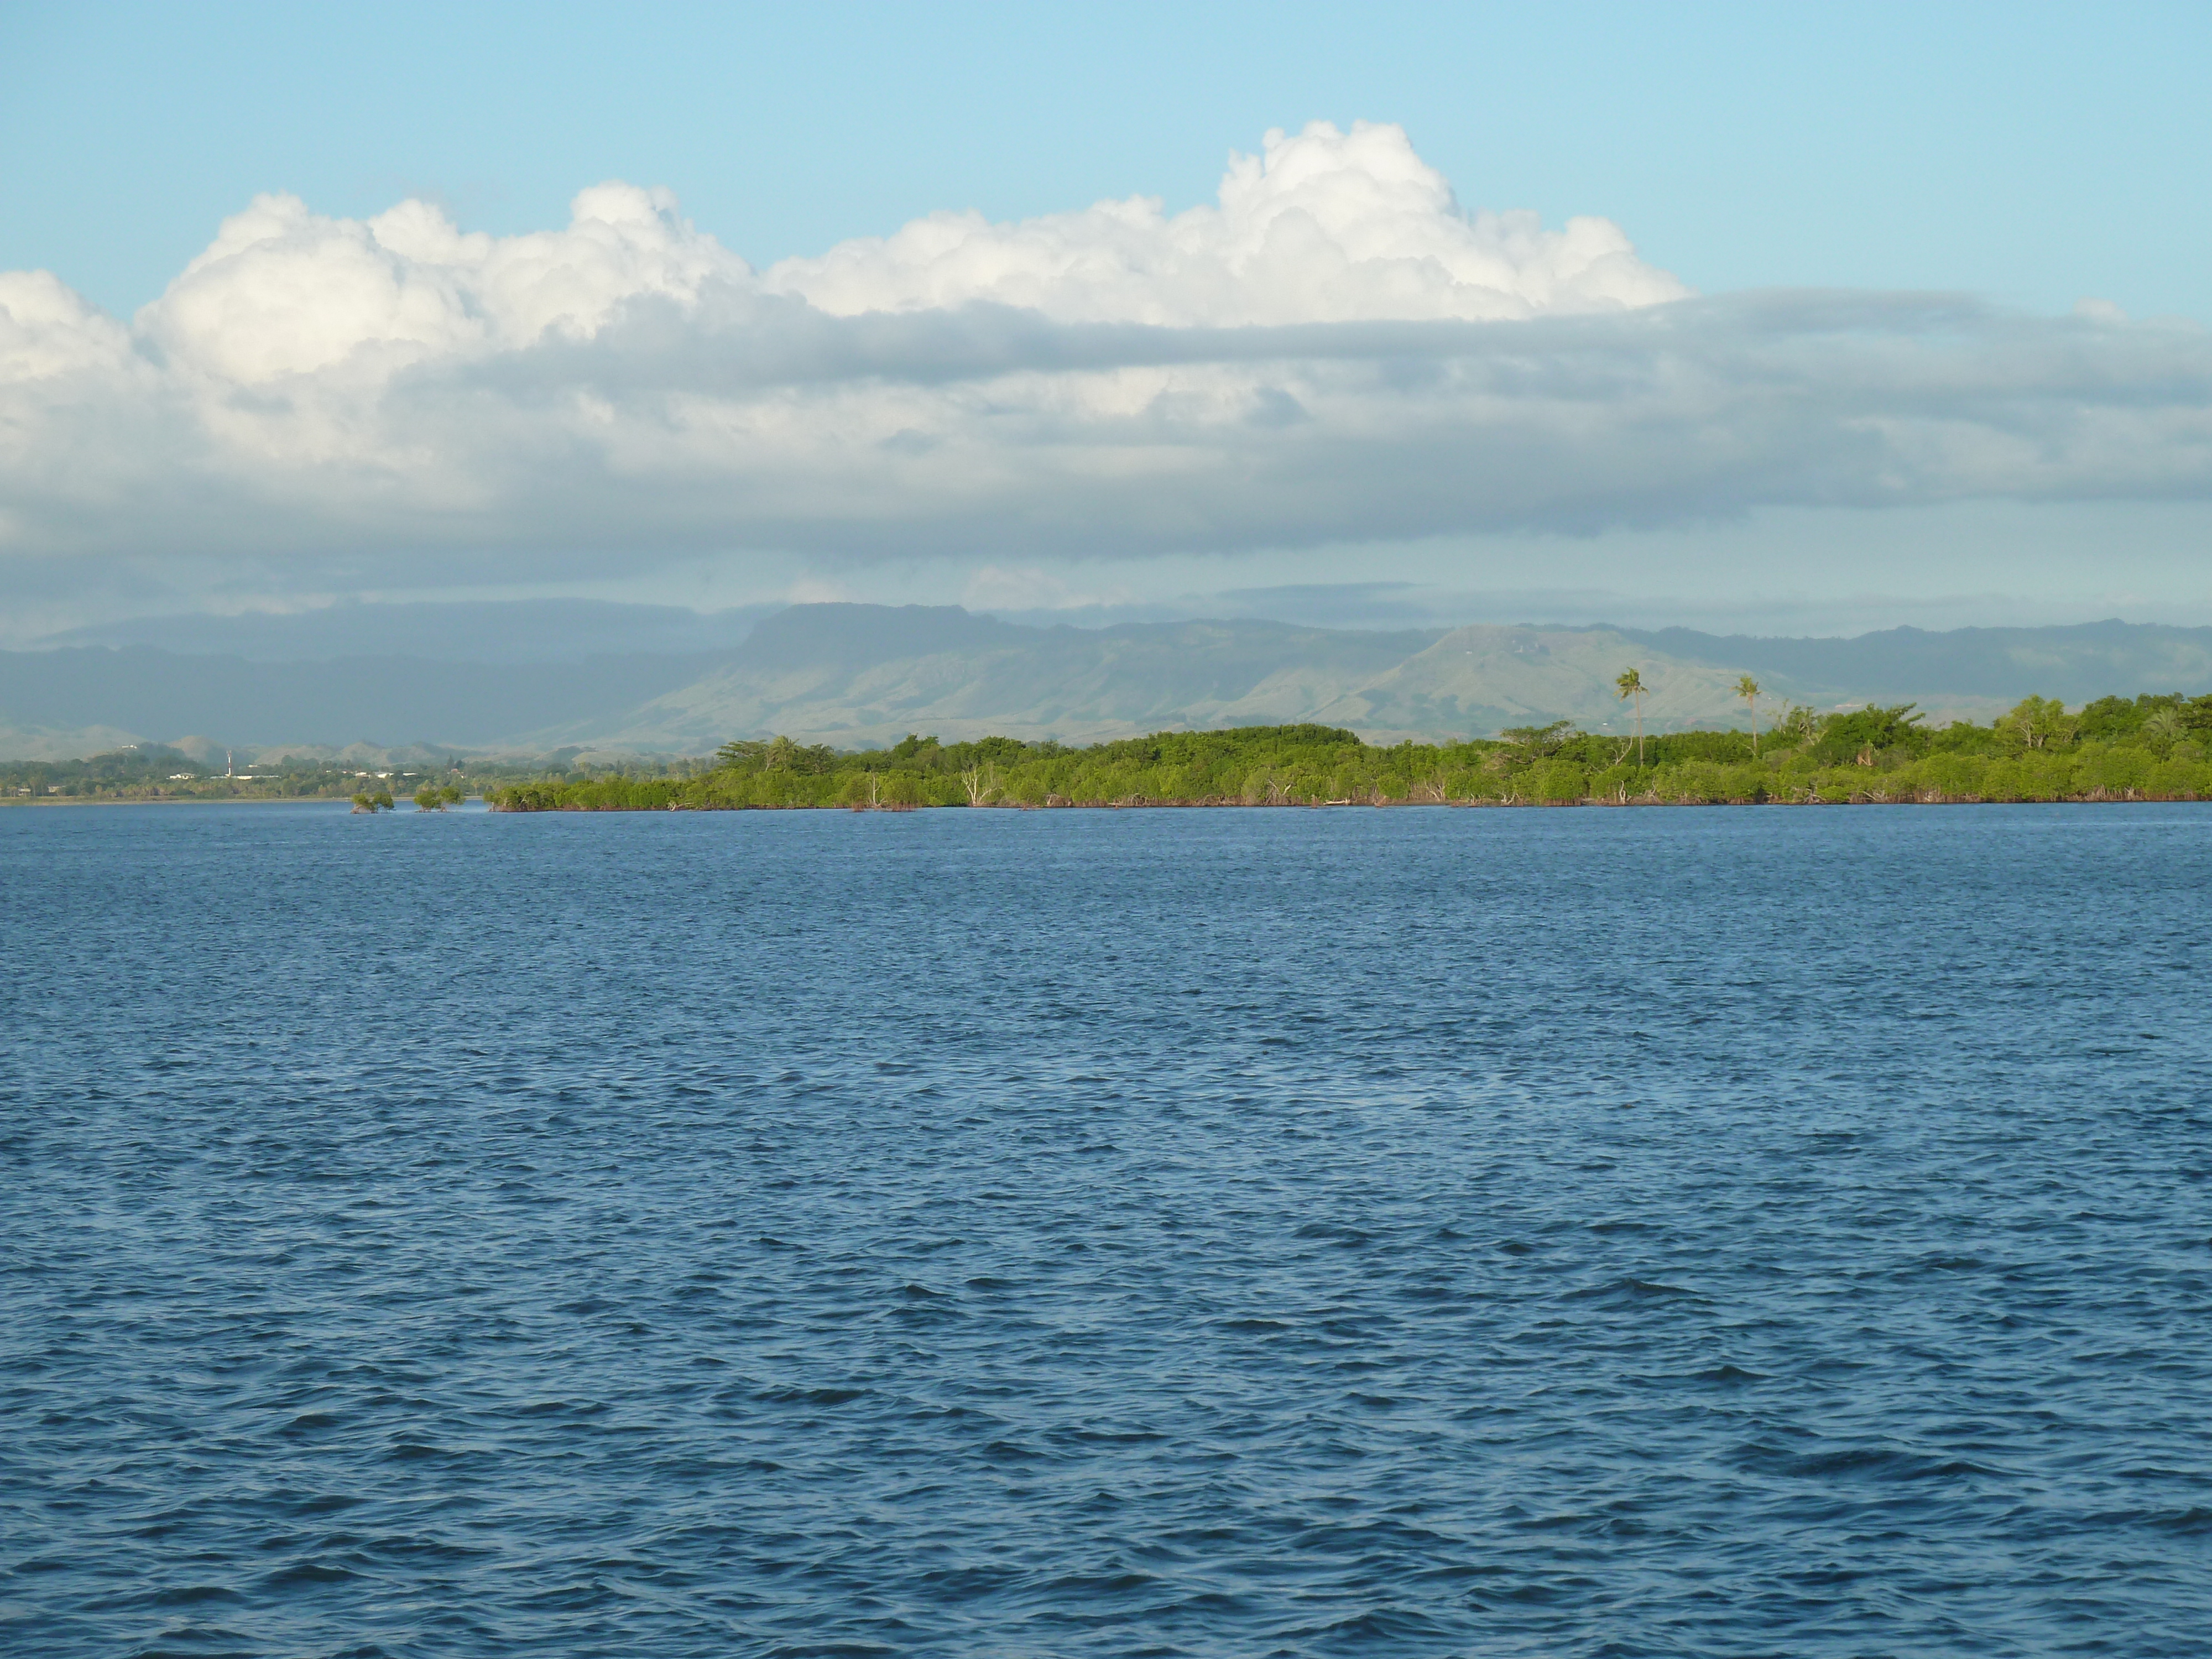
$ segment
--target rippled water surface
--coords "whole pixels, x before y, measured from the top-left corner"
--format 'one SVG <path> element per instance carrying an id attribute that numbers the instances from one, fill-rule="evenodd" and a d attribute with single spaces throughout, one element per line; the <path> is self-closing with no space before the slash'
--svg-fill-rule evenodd
<path id="1" fill-rule="evenodd" d="M 268 805 L 0 812 L 0 1648 L 28 1655 L 2205 1655 L 2212 1646 L 2212 807 L 791 814 L 500 817 Z"/>

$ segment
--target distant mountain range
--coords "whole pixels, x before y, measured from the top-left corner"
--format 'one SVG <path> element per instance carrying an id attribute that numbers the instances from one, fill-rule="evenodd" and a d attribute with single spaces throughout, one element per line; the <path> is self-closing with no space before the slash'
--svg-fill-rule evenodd
<path id="1" fill-rule="evenodd" d="M 991 732 L 1083 742 L 1166 728 L 1310 720 L 1346 726 L 1380 741 L 1489 734 L 1504 726 L 1567 718 L 1593 730 L 1624 730 L 1629 718 L 1612 681 L 1632 663 L 1652 689 L 1644 715 L 1651 730 L 1743 721 L 1733 683 L 1747 671 L 1762 681 L 1765 705 L 1917 702 L 1938 715 L 1980 717 L 2033 692 L 2077 702 L 2107 692 L 2212 689 L 2212 630 L 2106 622 L 2068 627 L 1879 632 L 1849 639 L 1772 639 L 1609 628 L 1491 627 L 1370 632 L 1243 620 L 1131 623 L 1097 629 L 1024 626 L 950 607 L 811 605 L 759 615 L 546 600 L 512 605 L 350 607 L 297 617 L 168 619 L 103 630 L 109 641 L 0 653 L 0 757 L 51 758 L 137 741 L 195 738 L 253 751 L 361 744 L 535 754 L 579 749 L 702 752 L 732 737 L 780 732 L 850 749 L 921 732 L 952 739 Z"/>
<path id="2" fill-rule="evenodd" d="M 604 657 L 577 663 L 485 663 L 409 657 L 347 657 L 324 662 L 258 662 L 232 655 L 185 655 L 142 645 L 0 653 L 0 754 L 14 758 L 57 758 L 130 739 L 163 741 L 194 735 L 241 747 L 424 744 L 476 750 L 549 725 L 611 726 L 641 703 L 696 680 L 726 660 L 722 653 Z"/>
<path id="3" fill-rule="evenodd" d="M 40 649 L 80 646 L 149 647 L 172 653 L 235 656 L 258 662 L 325 662 L 351 657 L 406 656 L 438 661 L 525 664 L 579 662 L 595 657 L 727 653 L 741 643 L 758 620 L 785 607 L 765 604 L 704 614 L 684 607 L 563 599 L 524 600 L 339 604 L 303 611 L 142 617 L 76 629 L 38 641 Z"/>

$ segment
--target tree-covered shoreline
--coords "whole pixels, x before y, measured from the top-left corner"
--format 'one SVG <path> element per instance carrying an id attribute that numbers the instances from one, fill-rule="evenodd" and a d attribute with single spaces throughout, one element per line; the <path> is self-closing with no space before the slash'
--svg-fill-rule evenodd
<path id="1" fill-rule="evenodd" d="M 366 762 L 292 753 L 264 760 L 196 758 L 169 744 L 133 744 L 78 759 L 0 762 L 0 805 L 342 800 L 364 794 L 418 798 L 434 789 L 446 805 L 500 786 L 603 775 L 617 764 L 634 771 L 638 763 L 570 750 L 533 758 L 466 755 L 457 750 L 423 751 L 418 759 Z M 713 763 L 677 760 L 659 768 L 665 775 L 688 775 Z"/>
<path id="2" fill-rule="evenodd" d="M 1370 745 L 1347 730 L 1310 725 L 1166 732 L 1078 748 L 998 737 L 949 744 L 916 735 L 889 748 L 851 754 L 781 738 L 732 743 L 690 775 L 541 781 L 487 790 L 489 805 L 501 811 L 796 809 L 902 810 L 924 806 L 1088 807 L 1379 805 L 1511 805 L 1753 804 L 1874 804 L 2212 799 L 2212 696 L 2105 697 L 2071 712 L 2053 700 L 2030 697 L 1988 726 L 1960 721 L 1934 729 L 1908 704 L 1825 714 L 1793 708 L 1765 731 L 1694 731 L 1645 736 L 1639 765 L 1635 739 L 1578 732 L 1565 722 L 1453 744 Z"/>

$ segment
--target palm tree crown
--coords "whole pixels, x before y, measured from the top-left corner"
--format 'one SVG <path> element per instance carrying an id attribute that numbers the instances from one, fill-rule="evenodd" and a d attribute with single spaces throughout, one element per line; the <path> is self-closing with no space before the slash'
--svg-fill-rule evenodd
<path id="1" fill-rule="evenodd" d="M 1615 683 L 1620 698 L 1634 700 L 1638 765 L 1643 766 L 1644 756 L 1641 714 L 1641 698 L 1647 692 L 1638 670 L 1632 666 L 1618 677 Z"/>
<path id="2" fill-rule="evenodd" d="M 1746 701 L 1750 712 L 1753 723 L 1752 729 L 1754 757 L 1758 752 L 1759 731 L 1756 716 L 1756 700 L 1760 692 L 1760 688 L 1755 678 L 1747 673 L 1740 676 L 1735 688 L 1735 695 Z"/>

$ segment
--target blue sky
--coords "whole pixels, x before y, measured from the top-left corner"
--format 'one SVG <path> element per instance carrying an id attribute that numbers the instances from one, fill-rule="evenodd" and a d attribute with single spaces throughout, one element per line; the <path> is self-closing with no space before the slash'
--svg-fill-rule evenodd
<path id="1" fill-rule="evenodd" d="M 368 215 L 410 193 L 435 195 L 468 227 L 510 233 L 556 222 L 575 189 L 607 177 L 672 186 L 700 225 L 759 264 L 893 228 L 933 209 L 968 206 L 1010 220 L 1139 192 L 1184 207 L 1211 196 L 1223 155 L 1271 127 L 1361 118 L 1399 122 L 1471 204 L 1603 215 L 1626 226 L 1647 256 L 1704 291 L 1775 285 L 1960 289 L 2048 310 L 2093 294 L 2139 314 L 2173 312 L 2212 320 L 2211 6 L 2000 5 L 10 5 L 0 17 L 0 267 L 46 266 L 113 311 L 143 305 L 256 191 L 289 190 L 328 214 Z"/>
<path id="2" fill-rule="evenodd" d="M 1214 201 L 1227 157 L 1313 121 L 1394 123 L 1464 207 L 1609 220 L 1645 266 L 1714 303 L 1770 289 L 1970 295 L 1974 320 L 1863 321 L 1887 343 L 1827 376 L 1913 348 L 1997 365 L 2012 349 L 2051 353 L 2047 417 L 2079 401 L 2081 343 L 2072 335 L 1998 336 L 2094 297 L 2134 319 L 2212 320 L 2211 8 L 2195 6 L 1441 6 L 177 7 L 17 4 L 1 12 L 0 272 L 41 270 L 126 324 L 259 194 L 288 192 L 322 221 L 363 221 L 413 197 L 495 238 L 560 230 L 579 190 L 610 179 L 672 191 L 682 218 L 759 270 L 951 209 L 1004 224 L 1144 194 L 1173 214 Z M 1109 610 L 1320 585 L 1356 566 L 1466 612 L 1533 604 L 1779 625 L 2106 612 L 2209 620 L 2198 386 L 2181 392 L 2127 390 L 2046 479 L 1992 459 L 2014 416 L 1987 413 L 1970 456 L 1951 436 L 1840 483 L 1812 450 L 1741 467 L 1693 496 L 1632 483 L 1675 463 L 1593 449 L 1581 492 L 1565 470 L 1540 503 L 1476 489 L 1393 523 L 1383 484 L 1327 506 L 1313 534 L 1213 495 L 1170 526 L 1147 521 L 1087 540 L 1033 500 L 993 497 L 908 547 L 801 503 L 653 520 L 629 497 L 579 543 L 488 507 L 456 530 L 450 491 L 380 514 L 309 492 L 298 456 L 206 505 L 206 421 L 154 429 L 118 416 L 100 441 L 147 461 L 57 505 L 0 477 L 0 586 L 41 617 L 95 607 L 312 602 L 328 594 L 574 590 L 720 604 L 787 590 Z M 1866 409 L 1795 411 L 1832 451 L 1869 427 L 1929 433 L 1948 416 L 1886 391 Z M 2203 346 L 2186 332 L 2108 338 L 2144 388 Z M 1742 308 L 1698 369 L 1721 385 L 1723 357 L 1778 326 Z M 1788 350 L 1835 349 L 1836 329 L 1800 309 Z M 155 319 L 130 349 L 167 365 L 182 337 Z M 310 530 L 240 538 L 247 510 L 258 527 L 292 510 Z M 2145 396 L 2165 399 L 2159 436 L 2128 426 Z M 1327 307 L 1255 312 L 1252 321 L 1328 321 Z M 1251 392 L 1318 411 L 1316 393 L 1256 385 Z M 1121 314 L 1086 299 L 1060 320 Z M 264 300 L 231 296 L 233 326 Z"/>

